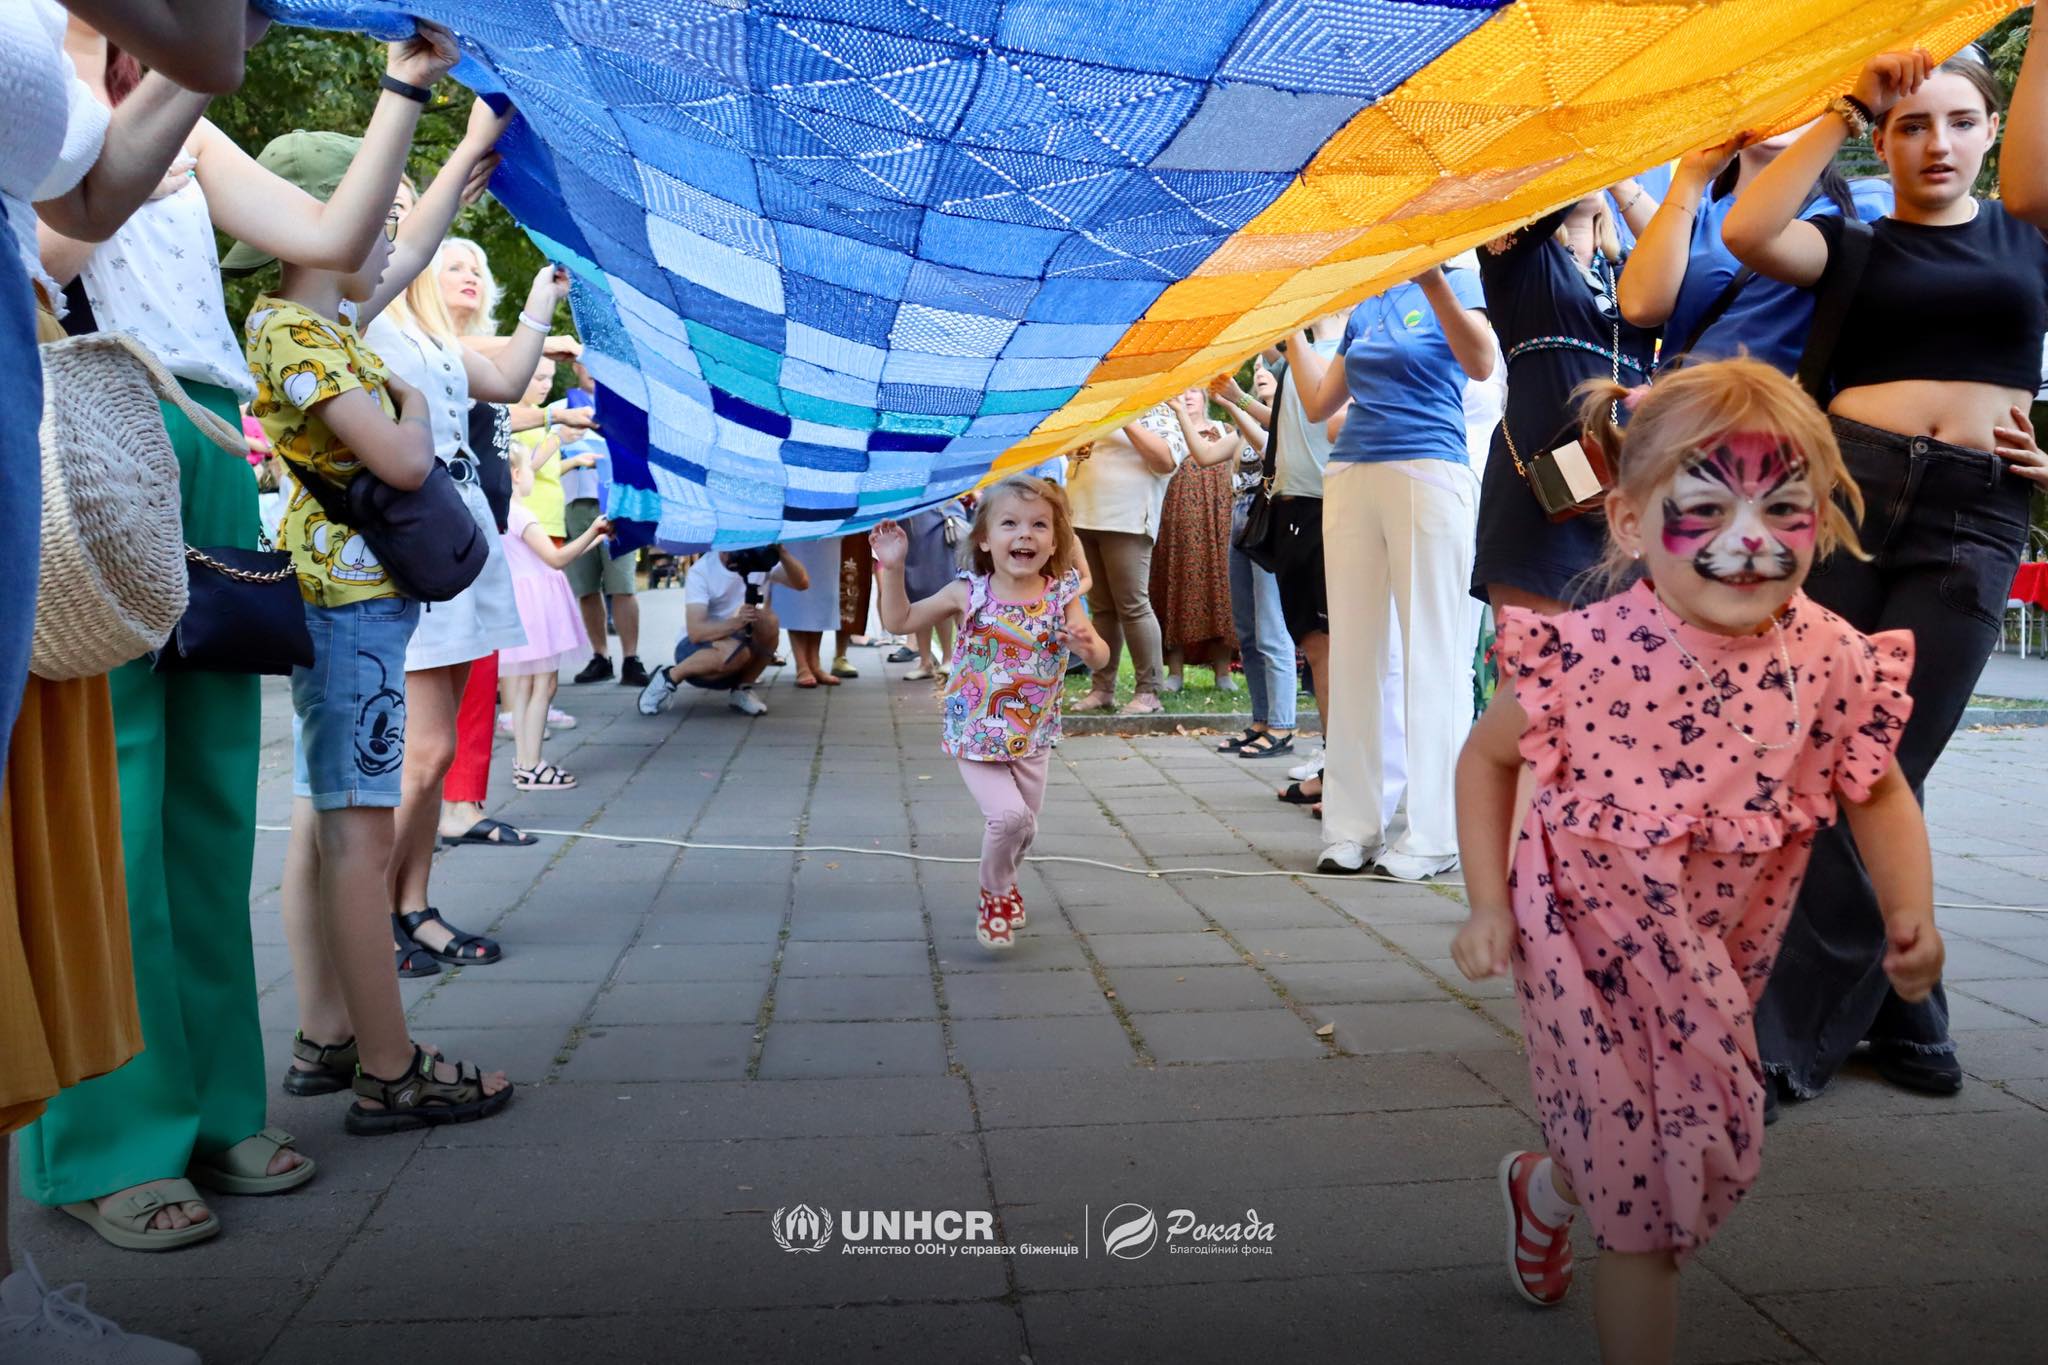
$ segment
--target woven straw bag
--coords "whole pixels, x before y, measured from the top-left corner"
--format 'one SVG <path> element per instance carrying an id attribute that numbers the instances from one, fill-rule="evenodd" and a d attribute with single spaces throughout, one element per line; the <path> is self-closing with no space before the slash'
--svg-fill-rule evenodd
<path id="1" fill-rule="evenodd" d="M 211 441 L 242 458 L 247 454 L 242 434 L 191 401 L 152 353 L 125 333 L 95 333 L 41 345 L 44 399 L 40 432 L 43 486 L 40 565 L 31 670 L 53 682 L 102 674 L 161 646 L 186 609 L 188 590 L 180 500 L 180 472 L 158 399 L 176 404 Z"/>

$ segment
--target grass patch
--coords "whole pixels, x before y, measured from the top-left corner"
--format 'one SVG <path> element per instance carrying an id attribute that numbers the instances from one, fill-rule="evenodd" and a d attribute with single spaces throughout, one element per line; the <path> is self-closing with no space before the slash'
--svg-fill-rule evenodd
<path id="1" fill-rule="evenodd" d="M 1209 666 L 1190 664 L 1184 669 L 1184 688 L 1178 693 L 1160 692 L 1160 699 L 1168 714 L 1250 714 L 1250 694 L 1242 674 L 1234 675 L 1237 687 L 1219 686 L 1216 671 Z M 1135 690 L 1134 665 L 1127 651 L 1120 662 L 1116 698 L 1119 706 L 1131 699 Z M 1069 705 L 1088 693 L 1090 680 L 1085 673 L 1068 676 L 1063 691 L 1063 701 Z M 1314 700 L 1311 694 L 1302 691 L 1298 696 L 1298 711 L 1305 716 L 1314 709 Z M 1225 679 L 1233 676 L 1226 669 Z"/>

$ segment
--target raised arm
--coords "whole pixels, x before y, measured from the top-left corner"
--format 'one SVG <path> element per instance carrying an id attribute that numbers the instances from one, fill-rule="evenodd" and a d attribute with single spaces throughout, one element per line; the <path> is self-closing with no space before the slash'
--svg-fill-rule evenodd
<path id="1" fill-rule="evenodd" d="M 2005 124 L 2004 141 L 1999 164 L 2001 200 L 2008 212 L 2048 232 L 2048 70 L 2048 56 L 2042 56 L 2029 42 L 2012 95 Z"/>
<path id="2" fill-rule="evenodd" d="M 884 629 L 894 634 L 904 634 L 931 628 L 955 616 L 963 616 L 969 605 L 966 582 L 957 578 L 936 594 L 913 603 L 908 599 L 904 571 L 909 539 L 900 524 L 885 520 L 870 533 L 870 547 L 875 559 L 878 612 Z"/>
<path id="3" fill-rule="evenodd" d="M 1160 475 L 1170 475 L 1178 465 L 1171 440 L 1148 426 L 1141 420 L 1135 420 L 1122 429 L 1149 472 Z"/>
<path id="4" fill-rule="evenodd" d="M 1658 199 L 1650 195 L 1639 181 L 1631 177 L 1611 186 L 1608 192 L 1622 219 L 1633 235 L 1640 239 L 1660 206 Z"/>
<path id="5" fill-rule="evenodd" d="M 1287 355 L 1306 421 L 1318 422 L 1327 420 L 1348 402 L 1349 396 L 1344 373 L 1343 356 L 1344 348 L 1341 343 L 1335 356 L 1327 358 L 1316 351 L 1306 329 L 1295 331 L 1289 341 Z"/>
<path id="6" fill-rule="evenodd" d="M 464 347 L 465 364 L 472 398 L 489 402 L 509 402 L 522 396 L 535 373 L 549 338 L 545 326 L 552 320 L 557 304 L 568 293 L 569 277 L 564 268 L 549 264 L 536 274 L 515 332 L 485 353 L 481 348 Z M 562 424 L 587 428 L 594 425 L 594 419 Z"/>
<path id="7" fill-rule="evenodd" d="M 1461 369 L 1468 378 L 1482 382 L 1492 374 L 1497 344 L 1484 309 L 1466 307 L 1456 296 L 1442 268 L 1434 267 L 1414 280 L 1422 289 Z"/>
<path id="8" fill-rule="evenodd" d="M 1816 183 L 1850 135 L 1846 121 L 1830 115 L 1822 118 L 1753 179 L 1723 222 L 1723 241 L 1737 258 L 1763 275 L 1803 288 L 1819 282 L 1829 260 L 1826 240 L 1819 229 L 1798 217 Z M 1878 118 L 1926 79 L 1933 64 L 1924 49 L 1872 57 L 1850 93 Z"/>
<path id="9" fill-rule="evenodd" d="M 1241 442 L 1208 419 L 1206 408 L 1207 395 L 1203 390 L 1190 389 L 1170 400 L 1169 405 L 1179 425 L 1187 447 L 1187 457 L 1199 467 L 1210 467 L 1235 459 Z"/>
<path id="10" fill-rule="evenodd" d="M 89 244 L 106 240 L 159 187 L 170 164 L 179 156 L 211 97 L 182 89 L 158 72 L 150 72 L 110 118 L 98 158 L 81 179 L 60 194 L 36 201 L 36 216 L 63 235 Z"/>
<path id="11" fill-rule="evenodd" d="M 357 308 L 358 327 L 365 327 L 424 270 L 428 268 L 467 197 L 468 188 L 497 163 L 496 143 L 513 114 L 509 105 L 501 115 L 480 98 L 473 103 L 465 136 L 400 225 L 389 262 L 372 296 Z"/>
<path id="12" fill-rule="evenodd" d="M 1617 300 L 1623 316 L 1630 324 L 1644 329 L 1663 325 L 1671 316 L 1689 265 L 1692 234 L 1704 198 L 1712 184 L 1740 148 L 1741 135 L 1689 153 L 1679 161 L 1667 194 L 1645 226 L 1637 230 L 1637 240 L 1617 283 Z"/>
<path id="13" fill-rule="evenodd" d="M 305 267 L 346 272 L 363 265 L 376 235 L 384 228 L 423 105 L 409 98 L 387 90 L 381 93 L 357 154 L 326 204 L 267 171 L 225 135 L 206 125 L 197 139 L 198 173 L 216 226 L 225 233 L 277 257 Z M 458 54 L 452 35 L 434 24 L 422 23 L 416 36 L 390 45 L 387 69 L 397 81 L 429 88 L 455 64 Z"/>
<path id="14" fill-rule="evenodd" d="M 247 0 L 64 0 L 65 7 L 154 71 L 187 90 L 210 96 L 235 91 L 243 80 L 245 49 L 268 27 L 268 20 L 250 10 Z"/>

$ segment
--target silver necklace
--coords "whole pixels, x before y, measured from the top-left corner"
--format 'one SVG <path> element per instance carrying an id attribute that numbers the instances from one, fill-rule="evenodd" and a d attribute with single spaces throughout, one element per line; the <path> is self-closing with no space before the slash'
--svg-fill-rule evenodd
<path id="1" fill-rule="evenodd" d="M 1786 679 L 1789 699 L 1794 715 L 1794 733 L 1784 741 L 1769 742 L 1758 739 L 1745 725 L 1727 714 L 1720 717 L 1760 752 L 1778 751 L 1793 747 L 1801 741 L 1797 719 L 1801 713 L 1796 672 L 1792 667 L 1781 619 L 1775 616 L 1772 623 L 1776 638 L 1780 663 Z M 1651 607 L 1661 623 L 1669 630 L 1671 640 L 1679 655 L 1697 674 L 1705 691 L 1711 694 L 1718 693 L 1718 687 L 1700 661 L 1687 650 L 1681 638 L 1676 624 L 1666 616 L 1656 592 L 1651 589 Z"/>

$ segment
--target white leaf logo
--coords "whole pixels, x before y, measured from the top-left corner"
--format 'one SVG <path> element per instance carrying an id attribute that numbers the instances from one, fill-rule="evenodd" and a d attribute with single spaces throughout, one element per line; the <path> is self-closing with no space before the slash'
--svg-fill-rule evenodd
<path id="1" fill-rule="evenodd" d="M 1103 1246 L 1108 1254 L 1124 1259 L 1136 1259 L 1148 1253 L 1156 1241 L 1158 1233 L 1157 1220 L 1150 1209 L 1135 1204 L 1123 1204 L 1112 1210 L 1103 1223 Z"/>

